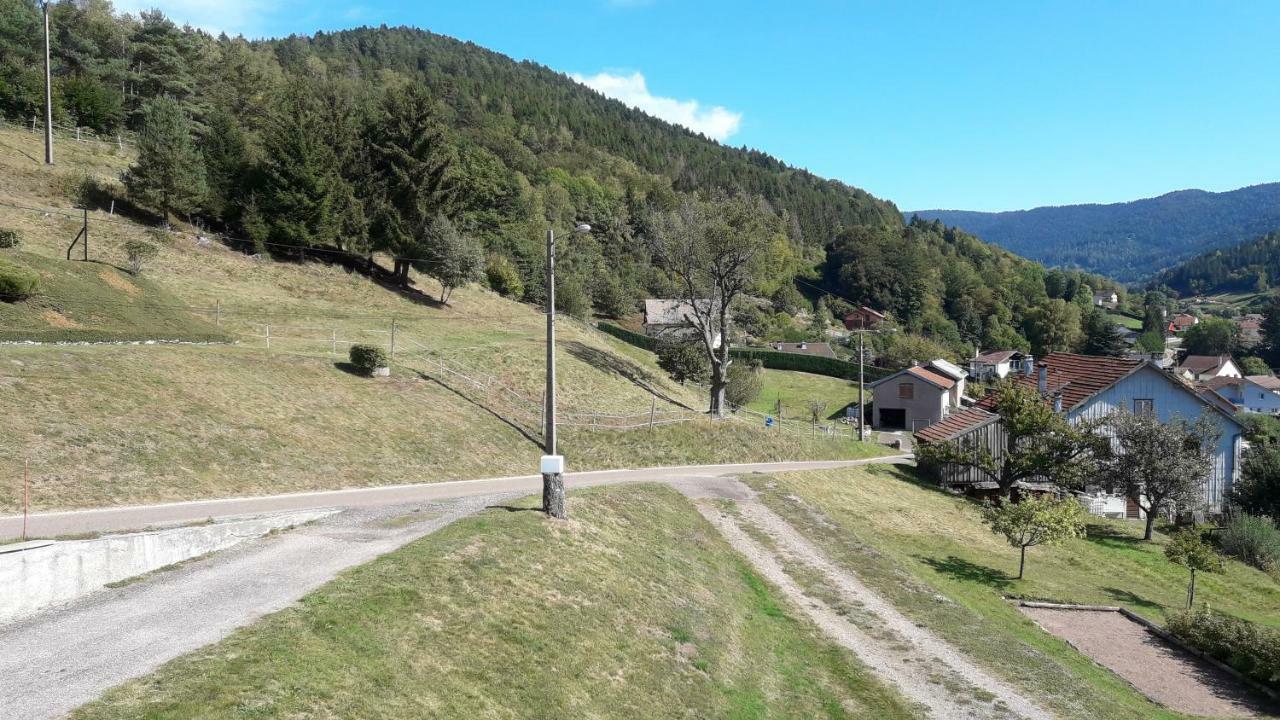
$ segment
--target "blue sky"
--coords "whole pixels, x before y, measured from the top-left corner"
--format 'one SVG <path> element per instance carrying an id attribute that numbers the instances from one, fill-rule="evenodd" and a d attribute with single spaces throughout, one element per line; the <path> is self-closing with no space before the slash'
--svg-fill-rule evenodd
<path id="1" fill-rule="evenodd" d="M 575 0 L 571 2 L 355 0 L 117 0 L 117 7 L 158 6 L 179 21 L 250 36 L 277 35 L 382 23 L 416 25 L 576 75 L 612 95 L 735 144 L 756 147 L 792 163 L 869 190 L 906 210 L 929 208 L 996 210 L 1074 203 L 1130 200 L 1193 187 L 1216 191 L 1280 179 L 1280 42 L 1280 2 L 861 2 L 662 0 Z"/>

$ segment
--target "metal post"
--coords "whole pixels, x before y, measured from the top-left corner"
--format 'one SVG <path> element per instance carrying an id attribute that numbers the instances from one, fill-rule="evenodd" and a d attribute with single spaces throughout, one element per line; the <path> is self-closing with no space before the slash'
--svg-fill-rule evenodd
<path id="1" fill-rule="evenodd" d="M 858 424 L 858 437 L 859 441 L 865 442 L 866 437 L 865 430 L 865 399 L 864 368 L 865 356 L 864 349 L 865 327 L 859 333 L 859 377 Z"/>
<path id="2" fill-rule="evenodd" d="M 220 328 L 221 325 L 221 303 L 220 299 L 215 299 L 215 325 Z"/>
<path id="3" fill-rule="evenodd" d="M 555 326 L 555 283 L 554 230 L 547 230 L 546 283 L 546 403 L 547 407 L 544 434 L 544 447 L 547 455 L 557 455 L 556 418 L 556 403 Z"/>
<path id="4" fill-rule="evenodd" d="M 269 324 L 265 326 L 266 330 L 265 339 L 266 337 L 266 349 L 270 352 L 271 346 L 271 328 Z"/>
<path id="5" fill-rule="evenodd" d="M 549 517 L 566 518 L 565 503 L 565 490 L 563 474 L 563 458 L 557 455 L 556 417 L 555 330 L 555 232 L 549 228 L 547 234 L 546 308 L 547 318 L 546 377 L 546 411 L 544 437 L 545 455 L 542 461 L 543 495 L 543 510 Z"/>
<path id="6" fill-rule="evenodd" d="M 649 420 L 649 427 L 651 431 L 654 427 L 654 423 L 656 410 L 656 395 L 651 395 L 651 408 Z"/>
<path id="7" fill-rule="evenodd" d="M 393 316 L 391 320 L 390 340 L 389 361 L 394 361 L 396 328 L 396 320 Z"/>
<path id="8" fill-rule="evenodd" d="M 331 332 L 331 354 L 336 357 L 336 348 L 337 340 L 336 327 Z"/>
<path id="9" fill-rule="evenodd" d="M 84 237 L 83 252 L 83 258 L 86 263 L 89 259 L 89 230 L 88 211 L 86 206 L 83 211 L 83 233 Z"/>
<path id="10" fill-rule="evenodd" d="M 49 0 L 45 0 L 43 4 L 44 36 L 45 103 L 45 164 L 50 165 L 54 164 L 53 147 L 53 130 L 50 57 Z"/>

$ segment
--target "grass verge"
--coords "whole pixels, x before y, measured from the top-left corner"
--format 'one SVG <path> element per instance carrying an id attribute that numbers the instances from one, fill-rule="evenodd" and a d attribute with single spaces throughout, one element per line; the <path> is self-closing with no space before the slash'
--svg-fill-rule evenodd
<path id="1" fill-rule="evenodd" d="M 828 642 L 743 562 L 682 496 L 663 486 L 632 486 L 574 492 L 568 522 L 549 522 L 535 512 L 491 510 L 460 521 L 413 544 L 345 574 L 291 608 L 240 631 L 220 643 L 167 664 L 156 673 L 113 690 L 72 715 L 80 720 L 119 718 L 313 718 L 526 717 L 911 718 L 903 699 L 880 684 L 852 655 Z"/>
<path id="2" fill-rule="evenodd" d="M 1161 545 L 1142 543 L 1138 526 L 1118 521 L 1091 522 L 1090 537 L 1059 546 L 1030 549 L 1026 580 L 1016 581 L 1017 553 L 981 523 L 975 504 L 916 481 L 909 468 L 873 466 L 845 470 L 748 477 L 748 482 L 762 493 L 763 501 L 818 544 L 836 561 L 854 572 L 916 622 L 926 626 L 1065 718 L 1179 718 L 1149 702 L 1128 684 L 1038 628 L 1002 596 L 1007 594 L 1092 604 L 1122 605 L 1158 621 L 1181 605 L 1186 581 L 1183 570 L 1165 561 Z M 1205 581 L 1201 588 L 1215 608 L 1272 625 L 1280 621 L 1280 586 L 1262 573 L 1232 561 L 1226 574 Z"/>

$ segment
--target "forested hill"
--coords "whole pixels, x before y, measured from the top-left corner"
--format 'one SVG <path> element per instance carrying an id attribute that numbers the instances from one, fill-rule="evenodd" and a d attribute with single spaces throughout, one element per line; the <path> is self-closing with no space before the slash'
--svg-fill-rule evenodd
<path id="1" fill-rule="evenodd" d="M 590 223 L 591 235 L 566 237 L 557 277 L 559 308 L 577 315 L 630 316 L 644 297 L 668 297 L 679 290 L 645 244 L 651 218 L 696 196 L 715 204 L 745 194 L 772 238 L 750 292 L 773 303 L 743 323 L 758 340 L 816 338 L 853 303 L 888 309 L 902 328 L 935 344 L 910 351 L 918 357 L 944 352 L 963 357 L 975 344 L 1062 349 L 1080 344 L 1091 292 L 1111 283 L 1079 273 L 1046 273 L 1043 267 L 935 222 L 905 223 L 895 205 L 844 183 L 823 179 L 760 152 L 724 145 L 627 107 L 534 62 L 517 62 L 481 47 L 414 28 L 367 28 L 252 42 L 177 26 L 158 11 L 120 16 L 107 0 L 62 0 L 51 7 L 54 112 L 57 122 L 130 135 L 137 162 L 119 181 L 71 199 L 116 198 L 115 211 L 152 225 L 174 220 L 201 224 L 281 258 L 304 259 L 309 248 L 350 252 L 352 269 L 380 274 L 374 255 L 394 260 L 393 278 L 408 283 L 410 265 L 456 284 L 483 281 L 496 291 L 534 303 L 543 298 L 543 240 L 547 229 Z M 25 121 L 42 112 L 41 13 L 33 0 L 0 0 L 0 115 Z"/>
<path id="2" fill-rule="evenodd" d="M 1195 190 L 1185 190 L 1125 203 L 1076 205 L 994 213 L 953 210 L 922 210 L 913 214 L 957 226 L 1021 255 L 1052 266 L 1077 267 L 1125 281 L 1140 281 L 1204 251 L 1225 247 L 1280 228 L 1280 183 L 1269 183 L 1218 193 Z"/>
<path id="3" fill-rule="evenodd" d="M 1210 294 L 1247 291 L 1261 292 L 1280 285 L 1280 232 L 1273 232 L 1227 248 L 1204 253 L 1158 275 L 1155 282 L 1166 285 L 1182 294 Z"/>

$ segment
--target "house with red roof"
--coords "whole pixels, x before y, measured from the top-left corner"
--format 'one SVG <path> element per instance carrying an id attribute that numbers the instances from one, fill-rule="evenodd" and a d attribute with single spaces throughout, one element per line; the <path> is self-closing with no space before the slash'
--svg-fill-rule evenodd
<path id="1" fill-rule="evenodd" d="M 1221 511 L 1224 496 L 1239 476 L 1243 428 L 1230 411 L 1220 404 L 1208 402 L 1191 384 L 1145 360 L 1052 353 L 1039 362 L 1034 370 L 1016 375 L 1014 382 L 1036 390 L 1045 402 L 1072 421 L 1100 419 L 1117 412 L 1150 413 L 1167 422 L 1175 417 L 1193 419 L 1206 415 L 1212 418 L 1219 432 L 1214 448 L 1212 470 L 1204 484 L 1203 509 L 1215 513 Z M 1003 434 L 999 432 L 994 396 L 988 395 L 973 408 L 955 414 L 915 433 L 917 443 L 924 445 L 955 440 L 980 444 L 999 456 L 1003 451 Z M 988 479 L 943 467 L 939 471 L 942 480 L 956 486 L 980 485 Z M 1118 479 L 1099 477 L 1096 484 L 1102 487 L 1118 487 Z"/>

